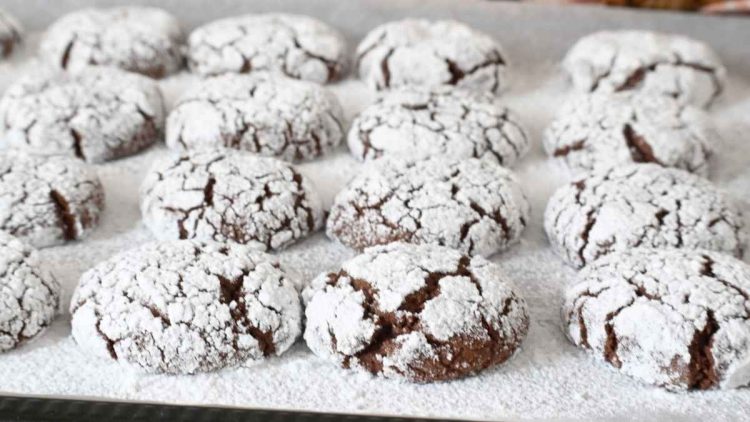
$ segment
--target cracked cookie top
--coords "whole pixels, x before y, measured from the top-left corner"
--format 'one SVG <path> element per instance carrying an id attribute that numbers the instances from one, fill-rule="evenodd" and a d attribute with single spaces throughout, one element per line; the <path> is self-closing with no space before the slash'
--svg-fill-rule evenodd
<path id="1" fill-rule="evenodd" d="M 635 30 L 604 31 L 591 34 L 580 39 L 570 50 L 564 60 L 563 65 L 577 90 L 585 92 L 599 92 L 608 93 L 635 90 L 673 97 L 682 103 L 688 103 L 707 108 L 722 91 L 725 83 L 726 71 L 716 53 L 707 44 L 683 36 Z"/>
<path id="2" fill-rule="evenodd" d="M 647 383 L 659 385 L 673 390 L 731 388 L 747 386 L 750 381 L 749 361 L 750 351 L 750 266 L 730 256 L 712 251 L 675 249 L 662 250 L 643 248 L 613 254 L 596 261 L 579 273 L 576 283 L 567 289 L 563 310 L 564 330 L 572 342 L 625 373 Z"/>
<path id="3" fill-rule="evenodd" d="M 346 50 L 343 38 L 335 29 L 316 19 L 306 16 L 286 14 L 254 14 L 218 20 L 198 28 L 191 33 L 188 40 L 188 63 L 191 70 L 202 75 L 214 75 L 224 73 L 246 73 L 260 71 L 267 71 L 284 74 L 289 77 L 320 83 L 332 82 L 340 78 L 346 72 Z"/>
<path id="4" fill-rule="evenodd" d="M 59 68 L 74 72 L 93 66 L 111 66 L 157 78 L 163 77 L 176 72 L 181 68 L 184 60 L 182 52 L 184 41 L 184 35 L 176 18 L 162 9 L 131 6 L 129 7 L 99 8 L 83 9 L 63 16 L 51 25 L 43 37 L 40 47 L 40 55 Z"/>
<path id="5" fill-rule="evenodd" d="M 529 321 L 525 300 L 516 293 L 499 266 L 477 256 L 472 258 L 454 250 L 440 246 L 394 243 L 367 249 L 363 254 L 343 263 L 340 271 L 320 274 L 311 284 L 311 298 L 306 309 L 305 341 L 315 354 L 342 366 L 390 378 L 399 378 L 417 382 L 429 382 L 459 378 L 505 362 L 517 350 L 527 333 Z"/>
<path id="6" fill-rule="evenodd" d="M 614 95 L 595 93 L 575 96 L 563 106 L 556 119 L 544 133 L 544 146 L 548 155 L 562 162 L 574 173 L 589 171 L 599 167 L 608 167 L 630 163 L 653 163 L 668 167 L 675 167 L 703 176 L 707 175 L 714 144 L 720 143 L 719 134 L 707 114 L 698 108 L 681 104 L 670 97 L 624 93 Z"/>
<path id="7" fill-rule="evenodd" d="M 368 33 L 357 48 L 357 68 L 360 78 L 377 90 L 413 85 L 429 86 L 450 85 L 483 92 L 500 93 L 507 85 L 506 59 L 500 45 L 489 36 L 460 22 L 449 20 L 434 21 L 411 19 L 406 19 L 380 25 Z"/>
<path id="8" fill-rule="evenodd" d="M 179 240 L 151 243 L 119 254 L 84 273 L 71 301 L 72 335 L 78 345 L 93 355 L 127 363 L 150 372 L 173 373 L 194 373 L 211 371 L 280 355 L 292 345 L 301 331 L 301 308 L 296 288 L 275 258 L 245 245 Z"/>
<path id="9" fill-rule="evenodd" d="M 166 142 L 169 147 L 188 149 L 220 146 L 248 151 L 267 156 L 274 156 L 289 160 L 300 160 L 318 157 L 328 152 L 340 143 L 343 136 L 343 111 L 335 95 L 322 86 L 310 82 L 294 80 L 284 77 L 226 74 L 203 80 L 183 94 L 177 101 L 167 119 Z"/>
<path id="10" fill-rule="evenodd" d="M 319 198 L 308 180 L 299 173 L 296 168 L 282 161 L 232 150 L 197 150 L 180 154 L 173 154 L 155 161 L 141 188 L 141 209 L 144 221 L 158 239 L 203 239 L 219 241 L 231 241 L 255 246 L 265 250 L 281 249 L 318 229 L 322 224 L 323 214 Z"/>
<path id="11" fill-rule="evenodd" d="M 4 10 L 0 9 L 0 58 L 2 58 L 10 56 L 22 39 L 21 31 L 21 26 L 14 17 L 9 14 Z"/>
<path id="12" fill-rule="evenodd" d="M 97 225 L 104 206 L 104 191 L 96 172 L 86 164 L 78 160 L 60 156 L 37 156 L 15 151 L 0 152 L 0 230 L 7 232 L 37 247 L 45 247 L 83 238 Z"/>
<path id="13" fill-rule="evenodd" d="M 24 149 L 44 154 L 60 154 L 73 156 L 92 163 L 98 163 L 133 154 L 151 145 L 160 138 L 164 124 L 164 108 L 162 96 L 157 84 L 148 78 L 116 69 L 103 67 L 90 69 L 74 74 L 59 72 L 43 72 L 21 78 L 8 88 L 0 101 L 0 120 L 4 134 L 0 147 Z"/>
<path id="14" fill-rule="evenodd" d="M 747 234 L 741 208 L 707 180 L 680 170 L 667 168 L 654 164 L 631 164 L 593 172 L 559 188 L 549 200 L 545 213 L 545 230 L 553 249 L 573 267 L 581 267 L 604 255 L 637 247 L 704 249 L 719 251 L 741 257 L 747 240 Z"/>
<path id="15" fill-rule="evenodd" d="M 398 241 L 444 245 L 468 254 L 491 255 L 506 248 L 519 239 L 529 217 L 529 205 L 514 174 L 493 162 L 476 159 L 457 160 L 445 157 L 436 157 L 428 160 L 386 159 L 374 161 L 369 169 L 355 178 L 336 197 L 327 221 L 327 232 L 330 237 L 358 250 L 370 246 Z"/>
<path id="16" fill-rule="evenodd" d="M 0 352 L 11 350 L 26 341 L 38 335 L 51 324 L 58 309 L 60 289 L 59 285 L 51 273 L 42 268 L 37 252 L 23 242 L 4 232 L 0 231 L 0 304 Z"/>
<path id="17" fill-rule="evenodd" d="M 505 166 L 511 166 L 529 151 L 529 142 L 524 129 L 515 115 L 491 94 L 479 93 L 443 86 L 435 87 L 407 87 L 387 92 L 356 117 L 348 134 L 349 151 L 360 160 L 374 159 L 386 155 L 401 155 L 406 157 L 444 155 L 457 158 L 482 157 L 491 157 Z"/>

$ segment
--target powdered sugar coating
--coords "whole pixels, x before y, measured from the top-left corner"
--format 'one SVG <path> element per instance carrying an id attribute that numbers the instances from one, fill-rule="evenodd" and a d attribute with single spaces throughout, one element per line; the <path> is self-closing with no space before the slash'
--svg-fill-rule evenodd
<path id="1" fill-rule="evenodd" d="M 357 67 L 360 78 L 376 90 L 412 85 L 430 86 L 451 85 L 483 92 L 498 93 L 505 89 L 507 84 L 507 74 L 505 58 L 501 46 L 489 36 L 460 22 L 449 20 L 432 21 L 419 19 L 405 19 L 380 25 L 369 32 L 357 48 Z"/>
<path id="2" fill-rule="evenodd" d="M 4 10 L 0 9 L 0 58 L 8 57 L 22 40 L 22 30 L 20 25 L 16 19 Z"/>
<path id="3" fill-rule="evenodd" d="M 23 149 L 44 154 L 62 154 L 77 157 L 93 163 L 99 163 L 135 153 L 151 145 L 160 138 L 164 124 L 164 108 L 162 95 L 157 84 L 149 78 L 111 68 L 89 68 L 74 74 L 45 71 L 21 78 L 9 87 L 0 101 L 0 120 L 4 134 L 0 146 Z"/>
<path id="4" fill-rule="evenodd" d="M 703 107 L 709 107 L 723 89 L 726 77 L 726 70 L 717 55 L 707 44 L 684 36 L 637 30 L 595 32 L 580 39 L 568 52 L 563 62 L 563 66 L 572 80 L 574 86 L 578 91 L 608 93 L 635 90 L 674 97 L 681 103 L 688 103 Z"/>
<path id="5" fill-rule="evenodd" d="M 298 160 L 314 158 L 327 153 L 340 143 L 343 136 L 343 111 L 335 95 L 318 84 L 281 77 L 226 74 L 203 80 L 181 95 L 172 109 L 167 120 L 166 141 L 168 146 L 175 148 L 201 148 L 222 146 L 290 160 Z"/>
<path id="6" fill-rule="evenodd" d="M 40 45 L 40 55 L 52 64 L 66 70 L 76 72 L 92 66 L 111 66 L 157 78 L 163 77 L 176 72 L 182 67 L 184 35 L 176 18 L 162 9 L 147 7 L 128 6 L 124 7 L 82 9 L 63 16 L 49 27 Z"/>
<path id="7" fill-rule="evenodd" d="M 312 283 L 313 292 L 306 309 L 306 327 L 304 337 L 311 350 L 317 355 L 344 367 L 368 372 L 390 378 L 401 378 L 418 382 L 444 380 L 465 376 L 504 362 L 514 353 L 526 335 L 529 321 L 525 301 L 515 293 L 500 267 L 480 257 L 471 258 L 451 249 L 433 245 L 417 245 L 394 243 L 367 249 L 363 254 L 343 263 L 341 271 L 321 274 Z"/>
<path id="8" fill-rule="evenodd" d="M 148 244 L 119 254 L 84 273 L 71 301 L 72 334 L 78 345 L 93 355 L 121 361 L 140 367 L 149 372 L 182 373 L 205 372 L 280 355 L 293 344 L 301 329 L 301 306 L 293 283 L 281 268 L 275 258 L 244 245 L 182 240 Z"/>
<path id="9" fill-rule="evenodd" d="M 574 267 L 581 267 L 606 254 L 638 247 L 705 249 L 718 251 L 741 257 L 747 240 L 747 234 L 741 208 L 707 180 L 680 170 L 666 168 L 653 164 L 632 164 L 593 172 L 558 189 L 549 200 L 545 213 L 545 229 L 553 250 Z"/>
<path id="10" fill-rule="evenodd" d="M 321 226 L 323 213 L 319 199 L 308 180 L 291 165 L 278 160 L 230 150 L 198 150 L 180 154 L 171 154 L 155 162 L 141 187 L 141 209 L 144 222 L 158 239 L 202 239 L 220 241 L 231 241 L 254 246 L 263 250 L 275 250 L 283 248 L 316 230 Z"/>
<path id="11" fill-rule="evenodd" d="M 335 198 L 327 223 L 327 235 L 360 251 L 369 246 L 397 241 L 438 244 L 456 249 L 464 253 L 488 256 L 505 249 L 519 239 L 529 217 L 530 207 L 513 173 L 491 161 L 475 159 L 457 160 L 443 157 L 424 160 L 392 159 L 375 161 L 369 169 L 353 179 Z"/>
<path id="12" fill-rule="evenodd" d="M 408 87 L 389 91 L 358 115 L 354 121 L 348 135 L 349 150 L 359 160 L 373 159 L 386 155 L 399 155 L 407 157 L 446 155 L 456 158 L 483 157 L 492 157 L 501 164 L 511 166 L 529 151 L 529 142 L 525 130 L 519 122 L 517 117 L 494 96 L 486 93 L 477 93 L 445 86 L 432 87 Z"/>
<path id="13" fill-rule="evenodd" d="M 0 352 L 5 352 L 38 335 L 53 321 L 59 305 L 60 287 L 53 275 L 41 267 L 41 262 L 35 250 L 7 233 L 0 231 Z"/>
<path id="14" fill-rule="evenodd" d="M 60 244 L 66 241 L 81 239 L 97 226 L 104 206 L 104 190 L 95 170 L 79 160 L 60 156 L 37 156 L 15 151 L 0 152 L 0 229 L 36 247 L 44 247 Z"/>
<path id="15" fill-rule="evenodd" d="M 627 93 L 612 95 L 594 93 L 575 96 L 566 103 L 559 112 L 557 118 L 547 129 L 544 135 L 544 146 L 548 155 L 560 160 L 574 173 L 588 171 L 598 167 L 607 167 L 636 162 L 650 162 L 669 167 L 675 167 L 704 176 L 708 175 L 709 161 L 715 146 L 721 142 L 719 135 L 708 115 L 696 107 L 684 105 L 669 97 Z"/>
<path id="16" fill-rule="evenodd" d="M 191 71 L 204 75 L 213 75 L 230 72 L 243 73 L 262 71 L 278 72 L 290 77 L 320 83 L 330 82 L 339 78 L 346 70 L 346 50 L 343 38 L 335 29 L 316 19 L 307 16 L 287 14 L 257 14 L 232 17 L 215 21 L 198 28 L 191 33 L 188 40 L 188 61 Z"/>
<path id="17" fill-rule="evenodd" d="M 596 356 L 627 374 L 648 383 L 663 386 L 669 389 L 722 389 L 748 386 L 750 379 L 750 266 L 727 255 L 710 251 L 633 249 L 625 252 L 613 254 L 596 261 L 579 273 L 577 283 L 567 289 L 563 311 L 565 332 L 576 345 L 589 350 Z"/>

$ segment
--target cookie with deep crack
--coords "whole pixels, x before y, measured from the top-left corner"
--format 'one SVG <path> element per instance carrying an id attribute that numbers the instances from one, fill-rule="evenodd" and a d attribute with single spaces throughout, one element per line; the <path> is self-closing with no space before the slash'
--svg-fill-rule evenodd
<path id="1" fill-rule="evenodd" d="M 747 304 L 750 293 L 750 266 L 728 255 L 707 250 L 661 249 L 638 248 L 613 254 L 596 261 L 579 273 L 576 282 L 567 289 L 562 313 L 565 332 L 573 343 L 625 373 L 644 382 L 665 387 L 671 390 L 700 389 L 726 389 L 747 386 L 750 382 L 747 359 L 750 355 L 750 309 Z"/>
<path id="2" fill-rule="evenodd" d="M 488 256 L 505 249 L 519 239 L 529 217 L 529 205 L 514 174 L 510 171 L 490 161 L 475 159 L 457 160 L 445 157 L 437 157 L 427 160 L 383 159 L 373 162 L 369 169 L 353 179 L 336 197 L 327 221 L 328 236 L 358 250 L 371 246 L 399 241 L 421 244 L 426 243 L 448 246 L 467 254 Z"/>
<path id="3" fill-rule="evenodd" d="M 212 371 L 280 355 L 289 348 L 300 334 L 302 313 L 299 298 L 293 282 L 280 266 L 276 258 L 245 245 L 183 240 L 150 243 L 114 256 L 84 273 L 71 301 L 72 334 L 77 344 L 92 355 L 122 362 L 149 372 L 186 374 Z"/>
<path id="4" fill-rule="evenodd" d="M 44 156 L 32 155 L 17 151 L 0 152 L 0 231 L 4 231 L 36 247 L 45 247 L 83 238 L 97 226 L 104 206 L 104 190 L 95 170 L 79 160 L 60 156 Z"/>
<path id="5" fill-rule="evenodd" d="M 382 24 L 369 32 L 357 48 L 357 70 L 360 78 L 368 84 L 378 90 L 412 85 L 425 86 L 451 85 L 483 92 L 498 93 L 506 88 L 508 79 L 506 58 L 500 45 L 489 36 L 460 22 L 449 20 L 432 21 L 419 19 L 407 19 Z"/>
<path id="6" fill-rule="evenodd" d="M 709 163 L 715 144 L 720 143 L 720 136 L 709 116 L 699 108 L 682 104 L 671 98 L 664 96 L 624 93 L 613 95 L 594 93 L 575 96 L 565 103 L 554 122 L 546 130 L 544 136 L 544 146 L 548 155 L 561 162 L 573 173 L 589 171 L 599 167 L 608 167 L 631 163 L 653 163 L 668 167 L 675 167 L 704 176 L 708 175 Z"/>
<path id="7" fill-rule="evenodd" d="M 682 103 L 689 103 L 703 107 L 709 107 L 724 89 L 726 70 L 717 55 L 707 44 L 684 36 L 637 30 L 595 32 L 580 39 L 568 52 L 563 62 L 563 66 L 572 81 L 574 88 L 580 91 L 610 93 L 634 90 L 673 97 Z"/>
<path id="8" fill-rule="evenodd" d="M 154 81 L 146 77 L 112 68 L 92 68 L 74 74 L 53 72 L 43 72 L 21 78 L 8 88 L 0 101 L 0 124 L 4 135 L 0 143 L 0 147 L 23 149 L 42 154 L 57 154 L 73 156 L 92 163 L 99 163 L 133 154 L 151 145 L 162 136 L 164 124 L 164 107 L 161 91 Z"/>
<path id="9" fill-rule="evenodd" d="M 340 78 L 346 72 L 346 46 L 343 38 L 337 30 L 314 18 L 300 15 L 271 13 L 246 15 L 217 20 L 198 28 L 191 33 L 188 39 L 188 63 L 191 71 L 204 75 L 215 75 L 225 73 L 243 73 L 268 71 L 283 74 L 289 77 L 320 83 L 332 82 Z"/>
<path id="10" fill-rule="evenodd" d="M 154 163 L 141 188 L 141 209 L 144 222 L 158 239 L 201 239 L 219 241 L 231 241 L 255 246 L 263 250 L 276 250 L 286 247 L 318 229 L 322 224 L 323 214 L 320 201 L 309 180 L 301 175 L 295 167 L 283 161 L 242 152 L 225 150 L 198 150 L 166 156 Z"/>
<path id="11" fill-rule="evenodd" d="M 16 19 L 4 10 L 0 9 L 0 58 L 9 57 L 21 42 L 22 38 L 22 30 L 20 25 Z"/>
<path id="12" fill-rule="evenodd" d="M 183 94 L 177 101 L 167 119 L 166 142 L 169 147 L 185 149 L 224 147 L 243 150 L 267 156 L 273 156 L 288 160 L 299 160 L 315 158 L 327 153 L 340 143 L 343 136 L 343 111 L 335 95 L 319 84 L 282 77 L 226 74 L 203 80 Z"/>
<path id="13" fill-rule="evenodd" d="M 59 306 L 60 287 L 53 275 L 43 267 L 37 252 L 22 241 L 0 230 L 0 304 L 0 352 L 8 351 L 37 336 L 52 323 Z"/>
<path id="14" fill-rule="evenodd" d="M 545 229 L 553 250 L 572 266 L 580 268 L 607 254 L 637 247 L 707 249 L 742 257 L 747 240 L 747 230 L 741 208 L 709 181 L 681 170 L 649 163 L 626 165 L 595 171 L 559 188 L 549 200 L 544 217 Z"/>
<path id="15" fill-rule="evenodd" d="M 83 9 L 65 15 L 52 24 L 44 35 L 40 45 L 40 55 L 50 63 L 62 69 L 74 72 L 93 66 L 111 66 L 157 78 L 161 78 L 176 72 L 182 67 L 184 60 L 182 51 L 185 37 L 176 18 L 162 9 L 147 7 L 130 6 L 131 7 L 98 8 Z"/>
<path id="16" fill-rule="evenodd" d="M 477 93 L 445 86 L 432 87 L 408 87 L 392 90 L 380 96 L 376 102 L 364 109 L 354 120 L 348 135 L 348 143 L 351 154 L 362 161 L 389 155 L 409 157 L 447 155 L 455 158 L 492 157 L 502 165 L 511 166 L 529 151 L 529 142 L 525 131 L 518 118 L 493 95 L 485 93 Z"/>
<path id="17" fill-rule="evenodd" d="M 460 378 L 503 363 L 518 349 L 528 330 L 529 318 L 525 300 L 516 292 L 500 267 L 478 256 L 472 258 L 452 249 L 434 245 L 418 245 L 395 243 L 367 249 L 364 253 L 344 263 L 339 271 L 320 274 L 310 288 L 311 298 L 305 310 L 306 322 L 304 337 L 309 347 L 315 354 L 340 366 L 386 377 L 419 382 L 430 382 Z"/>

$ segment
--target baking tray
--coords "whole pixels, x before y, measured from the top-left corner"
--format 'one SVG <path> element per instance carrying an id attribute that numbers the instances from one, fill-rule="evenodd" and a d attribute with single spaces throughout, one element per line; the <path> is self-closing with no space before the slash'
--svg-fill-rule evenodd
<path id="1" fill-rule="evenodd" d="M 8 396 L 0 400 L 0 420 L 142 420 L 159 418 L 181 420 L 240 419 L 343 418 L 320 413 L 505 420 L 701 420 L 723 421 L 746 420 L 750 410 L 750 389 L 724 392 L 673 393 L 640 384 L 593 359 L 567 342 L 560 329 L 559 310 L 562 290 L 574 275 L 550 250 L 540 224 L 547 197 L 567 178 L 545 160 L 540 144 L 542 133 L 569 89 L 557 65 L 568 47 L 581 36 L 598 29 L 641 28 L 683 33 L 710 42 L 728 67 L 730 82 L 724 96 L 712 111 L 723 137 L 710 178 L 743 203 L 750 215 L 750 58 L 747 43 L 750 38 L 750 20 L 591 7 L 564 7 L 486 1 L 408 0 L 314 1 L 168 0 L 162 1 L 0 0 L 0 6 L 17 15 L 31 34 L 25 47 L 10 63 L 0 64 L 0 89 L 32 66 L 39 31 L 60 15 L 87 5 L 154 4 L 173 12 L 188 30 L 211 19 L 251 12 L 279 11 L 314 15 L 344 32 L 352 50 L 369 29 L 383 22 L 406 17 L 455 18 L 491 34 L 504 45 L 514 76 L 512 89 L 503 97 L 526 124 L 534 147 L 516 169 L 532 205 L 532 220 L 519 245 L 492 258 L 507 270 L 530 305 L 531 328 L 521 351 L 506 365 L 463 380 L 427 385 L 417 385 L 373 378 L 338 369 L 312 355 L 301 341 L 283 356 L 252 367 L 191 376 L 140 375 L 115 364 L 91 358 L 77 348 L 69 335 L 69 316 L 64 312 L 41 338 L 0 357 L 0 392 Z M 100 227 L 84 242 L 41 250 L 63 286 L 63 301 L 66 305 L 82 271 L 121 250 L 152 240 L 138 217 L 137 189 L 150 161 L 166 152 L 162 145 L 134 157 L 96 167 L 107 191 L 108 207 Z M 353 255 L 351 251 L 330 242 L 320 233 L 279 254 L 284 265 L 299 273 L 301 284 Z M 359 168 L 343 147 L 327 158 L 300 165 L 301 171 L 311 177 L 327 202 Z M 374 95 L 358 82 L 350 79 L 330 86 L 340 98 L 350 120 Z M 192 78 L 184 74 L 160 82 L 169 105 Z"/>

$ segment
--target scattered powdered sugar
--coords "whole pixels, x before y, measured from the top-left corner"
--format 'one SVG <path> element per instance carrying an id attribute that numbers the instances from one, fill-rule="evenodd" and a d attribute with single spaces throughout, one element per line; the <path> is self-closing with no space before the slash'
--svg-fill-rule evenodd
<path id="1" fill-rule="evenodd" d="M 233 241 L 254 246 L 263 250 L 274 250 L 283 248 L 316 230 L 322 225 L 322 211 L 319 199 L 310 182 L 291 165 L 279 160 L 226 149 L 205 149 L 173 154 L 155 163 L 143 184 L 141 206 L 144 222 L 158 239 L 205 239 L 217 241 Z"/>
<path id="2" fill-rule="evenodd" d="M 50 325 L 59 307 L 59 295 L 60 287 L 54 277 L 48 270 L 41 267 L 39 256 L 36 251 L 19 240 L 3 232 L 0 232 L 0 352 L 5 352 L 36 336 Z"/>
<path id="3" fill-rule="evenodd" d="M 77 344 L 91 354 L 135 365 L 151 372 L 190 373 L 215 370 L 270 356 L 279 356 L 293 344 L 301 330 L 301 307 L 296 289 L 273 257 L 244 245 L 184 240 L 149 244 L 119 254 L 84 273 L 71 301 L 72 334 Z"/>
<path id="4" fill-rule="evenodd" d="M 0 151 L 0 230 L 7 232 L 37 247 L 43 247 L 60 244 L 64 242 L 83 238 L 99 224 L 100 215 L 105 204 L 104 189 L 93 167 L 75 159 L 61 156 L 48 157 L 32 155 L 17 151 Z"/>
<path id="5" fill-rule="evenodd" d="M 525 131 L 516 116 L 494 95 L 486 93 L 475 93 L 448 86 L 431 87 L 407 87 L 387 92 L 355 118 L 348 135 L 348 144 L 351 153 L 360 160 L 368 160 L 390 155 L 406 156 L 410 157 L 444 155 L 456 158 L 481 157 L 492 157 L 504 166 L 512 166 L 529 151 L 529 142 Z"/>
<path id="6" fill-rule="evenodd" d="M 580 39 L 570 50 L 564 60 L 563 65 L 572 80 L 574 87 L 580 91 L 608 93 L 631 90 L 636 90 L 673 97 L 684 103 L 690 103 L 703 107 L 709 107 L 725 87 L 726 70 L 717 55 L 707 44 L 684 36 L 637 30 L 619 31 L 604 31 L 591 34 Z"/>
<path id="7" fill-rule="evenodd" d="M 167 119 L 166 144 L 174 148 L 228 147 L 289 160 L 311 159 L 330 152 L 343 138 L 343 111 L 335 95 L 325 88 L 315 83 L 265 75 L 248 75 L 226 74 L 220 76 L 208 78 L 194 85 L 178 99 Z"/>
<path id="8" fill-rule="evenodd" d="M 335 29 L 316 19 L 307 16 L 284 14 L 259 14 L 240 16 L 217 20 L 198 28 L 191 33 L 188 40 L 188 61 L 191 71 L 204 75 L 213 75 L 230 72 L 245 73 L 259 71 L 278 71 L 290 77 L 320 83 L 332 82 L 342 76 L 346 69 L 346 50 L 343 38 Z"/>
<path id="9" fill-rule="evenodd" d="M 37 153 L 70 155 L 94 163 L 98 163 L 135 153 L 151 145 L 161 137 L 164 124 L 164 105 L 158 85 L 149 78 L 111 68 L 90 68 L 74 74 L 45 69 L 19 79 L 6 90 L 0 102 L 0 121 L 2 125 L 3 136 L 0 147 L 27 149 Z"/>
<path id="10" fill-rule="evenodd" d="M 0 59 L 10 55 L 16 47 L 17 44 L 21 42 L 22 37 L 21 33 L 22 31 L 20 25 L 16 19 L 5 11 L 0 8 Z"/>
<path id="11" fill-rule="evenodd" d="M 547 154 L 560 160 L 574 173 L 589 171 L 598 167 L 607 167 L 635 162 L 651 162 L 668 167 L 675 167 L 704 176 L 708 174 L 709 159 L 715 146 L 720 145 L 721 140 L 708 115 L 698 108 L 681 104 L 671 97 L 625 92 L 613 95 L 597 93 L 576 95 L 563 105 L 556 119 L 544 133 L 544 146 Z"/>
<path id="12" fill-rule="evenodd" d="M 578 275 L 576 283 L 567 289 L 563 311 L 567 334 L 573 342 L 625 373 L 651 384 L 662 385 L 670 389 L 701 389 L 746 387 L 750 379 L 750 266 L 727 255 L 711 251 L 663 250 L 642 248 L 610 255 L 589 265 Z"/>
<path id="13" fill-rule="evenodd" d="M 482 92 L 499 93 L 507 87 L 507 62 L 501 47 L 493 38 L 461 22 L 450 20 L 431 21 L 422 19 L 407 19 L 385 23 L 371 30 L 357 47 L 357 69 L 360 78 L 373 88 L 385 89 L 411 85 L 424 86 L 452 85 Z"/>
<path id="14" fill-rule="evenodd" d="M 399 159 L 394 158 L 377 160 L 365 171 L 354 179 L 337 196 L 331 209 L 326 227 L 329 236 L 349 246 L 360 250 L 366 247 L 398 240 L 411 243 L 430 243 L 448 246 L 469 254 L 488 256 L 508 247 L 519 239 L 529 217 L 529 205 L 514 174 L 490 160 L 435 157 L 427 160 Z"/>
<path id="15" fill-rule="evenodd" d="M 176 18 L 165 11 L 157 8 L 129 6 L 131 7 L 97 8 L 83 9 L 63 16 L 50 26 L 42 39 L 40 47 L 40 55 L 52 65 L 74 72 L 93 66 L 111 66 L 159 78 L 174 73 L 182 67 L 184 35 Z"/>

